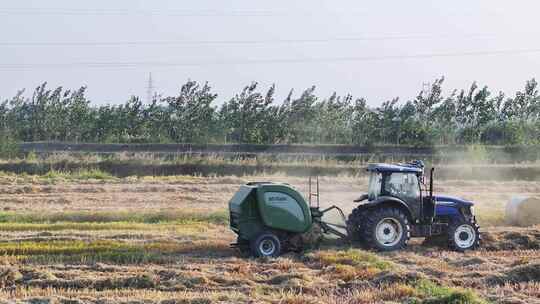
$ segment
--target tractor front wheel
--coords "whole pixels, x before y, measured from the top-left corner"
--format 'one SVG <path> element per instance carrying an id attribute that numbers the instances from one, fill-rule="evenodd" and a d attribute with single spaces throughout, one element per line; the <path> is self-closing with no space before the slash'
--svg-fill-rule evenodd
<path id="1" fill-rule="evenodd" d="M 363 237 L 367 246 L 368 246 L 381 251 L 391 251 L 405 248 L 410 237 L 410 227 L 408 219 L 404 212 L 397 208 L 379 208 L 369 213 L 364 224 Z"/>
<path id="2" fill-rule="evenodd" d="M 264 232 L 255 238 L 250 242 L 250 247 L 252 255 L 256 257 L 278 257 L 281 253 L 281 242 L 277 236 L 270 232 Z"/>
<path id="3" fill-rule="evenodd" d="M 463 252 L 467 250 L 473 250 L 479 247 L 480 238 L 479 227 L 474 220 L 470 221 L 460 220 L 456 220 L 451 223 L 448 228 L 448 242 L 449 248 L 459 252 Z"/>

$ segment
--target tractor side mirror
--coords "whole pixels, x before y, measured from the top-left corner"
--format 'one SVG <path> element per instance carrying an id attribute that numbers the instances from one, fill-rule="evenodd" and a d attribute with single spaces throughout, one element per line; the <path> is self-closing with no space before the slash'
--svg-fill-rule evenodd
<path id="1" fill-rule="evenodd" d="M 363 194 L 363 195 L 353 201 L 353 202 L 358 203 L 363 201 L 367 199 L 368 199 L 368 194 Z"/>

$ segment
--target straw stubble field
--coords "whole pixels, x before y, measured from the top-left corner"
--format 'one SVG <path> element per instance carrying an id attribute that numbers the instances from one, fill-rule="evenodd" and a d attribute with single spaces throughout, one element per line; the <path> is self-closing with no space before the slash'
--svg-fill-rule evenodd
<path id="1" fill-rule="evenodd" d="M 436 186 L 437 192 L 461 196 L 478 202 L 476 212 L 483 227 L 484 241 L 482 250 L 461 254 L 434 247 L 426 247 L 416 240 L 404 251 L 383 254 L 364 251 L 335 241 L 303 254 L 288 254 L 281 258 L 268 260 L 244 258 L 227 246 L 235 240 L 227 225 L 226 203 L 242 183 L 252 180 L 285 181 L 305 192 L 306 179 L 277 176 L 199 178 L 195 177 L 139 178 L 70 178 L 66 176 L 28 176 L 4 175 L 0 178 L 0 203 L 3 209 L 0 218 L 0 296 L 5 302 L 16 301 L 35 303 L 307 303 L 375 303 L 386 302 L 409 303 L 540 303 L 540 228 L 504 227 L 504 207 L 513 195 L 540 195 L 540 184 L 533 182 L 477 182 L 447 181 Z M 367 186 L 365 179 L 349 177 L 322 178 L 321 183 L 321 199 L 324 204 L 337 203 L 349 212 L 355 204 L 351 203 Z"/>

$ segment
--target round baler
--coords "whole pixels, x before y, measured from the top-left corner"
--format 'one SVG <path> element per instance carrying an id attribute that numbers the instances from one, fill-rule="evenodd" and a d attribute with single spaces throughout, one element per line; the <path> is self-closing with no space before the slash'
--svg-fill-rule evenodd
<path id="1" fill-rule="evenodd" d="M 334 209 L 338 210 L 344 219 L 343 213 L 336 205 L 321 211 L 318 206 L 314 207 L 296 190 L 287 184 L 267 182 L 257 182 L 243 185 L 229 202 L 230 218 L 230 227 L 238 236 L 237 243 L 232 245 L 244 252 L 249 252 L 256 257 L 273 256 L 279 256 L 282 251 L 301 250 L 306 244 L 306 239 L 310 234 L 313 240 L 313 231 L 320 230 L 326 233 L 333 233 L 342 237 L 347 236 L 332 227 L 347 228 L 322 221 L 322 216 L 327 212 Z M 313 194 L 309 193 L 310 201 Z"/>

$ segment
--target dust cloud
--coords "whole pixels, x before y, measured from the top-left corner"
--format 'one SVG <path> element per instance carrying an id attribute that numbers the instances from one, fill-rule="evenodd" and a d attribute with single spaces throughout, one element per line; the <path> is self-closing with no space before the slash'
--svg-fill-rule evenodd
<path id="1" fill-rule="evenodd" d="M 472 145 L 466 147 L 464 151 L 455 157 L 440 165 L 442 173 L 445 178 L 469 184 L 477 183 L 477 186 L 473 195 L 481 200 L 489 197 L 490 201 L 484 204 L 494 204 L 493 200 L 497 200 L 499 205 L 504 205 L 504 221 L 499 224 L 504 225 L 527 226 L 540 224 L 540 197 L 536 192 L 536 187 L 529 187 L 528 184 L 539 179 L 537 164 L 519 162 L 514 160 L 523 159 L 522 156 L 495 149 L 488 149 L 484 146 Z M 485 189 L 481 185 L 500 184 L 500 188 L 504 188 L 503 184 L 511 184 L 507 191 L 497 190 L 505 193 L 496 197 L 489 196 L 489 189 Z M 444 151 L 437 151 L 438 154 L 444 154 Z M 514 184 L 520 184 L 516 188 Z"/>

